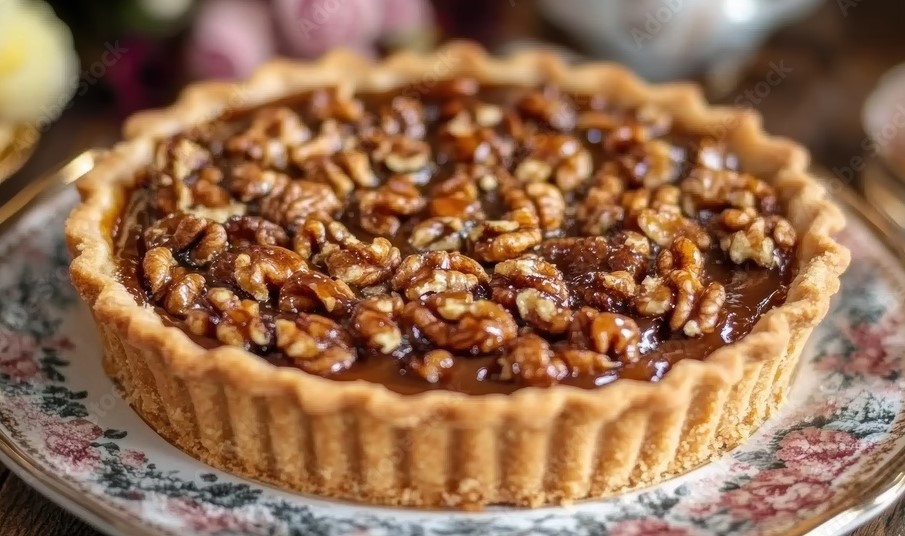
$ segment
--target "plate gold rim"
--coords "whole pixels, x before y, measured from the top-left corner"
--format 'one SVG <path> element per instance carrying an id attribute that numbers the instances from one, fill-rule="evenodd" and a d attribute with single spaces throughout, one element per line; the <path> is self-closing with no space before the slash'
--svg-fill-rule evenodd
<path id="1" fill-rule="evenodd" d="M 0 184 L 1 184 L 24 166 L 24 165 L 32 155 L 40 139 L 40 130 L 36 126 L 28 124 L 18 124 L 12 126 L 12 142 L 5 146 L 0 146 Z"/>

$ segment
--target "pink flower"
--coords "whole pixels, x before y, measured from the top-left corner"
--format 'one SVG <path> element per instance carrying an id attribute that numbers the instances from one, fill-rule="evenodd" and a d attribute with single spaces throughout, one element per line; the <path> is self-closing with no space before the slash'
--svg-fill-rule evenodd
<path id="1" fill-rule="evenodd" d="M 818 506 L 829 500 L 832 495 L 829 484 L 790 468 L 767 470 L 755 475 L 754 479 L 737 489 L 725 493 L 721 499 L 722 505 L 728 507 L 733 514 L 746 518 L 757 520 L 795 513 L 801 510 Z"/>
<path id="2" fill-rule="evenodd" d="M 273 0 L 275 19 L 292 52 L 303 57 L 316 57 L 336 47 L 345 47 L 367 52 L 381 34 L 383 2 L 372 0 Z"/>
<path id="3" fill-rule="evenodd" d="M 17 359 L 23 357 L 31 357 L 36 349 L 37 345 L 36 340 L 30 334 L 2 328 L 0 331 L 0 362 L 6 360 Z"/>
<path id="4" fill-rule="evenodd" d="M 120 456 L 120 461 L 125 465 L 132 468 L 141 468 L 147 460 L 147 458 L 145 454 L 139 451 L 132 449 L 125 449 Z"/>
<path id="5" fill-rule="evenodd" d="M 193 72 L 199 77 L 228 79 L 246 77 L 261 63 L 274 55 L 276 48 L 273 25 L 267 5 L 257 0 L 208 0 L 201 5 L 189 46 L 188 61 Z"/>
<path id="6" fill-rule="evenodd" d="M 63 464 L 65 470 L 73 472 L 84 472 L 93 470 L 100 461 L 100 455 L 96 448 L 92 447 L 91 443 L 103 435 L 103 430 L 95 424 L 84 419 L 73 419 L 75 420 L 58 422 L 45 428 L 45 445 L 49 451 L 59 457 L 59 461 Z"/>
<path id="7" fill-rule="evenodd" d="M 167 510 L 169 514 L 186 522 L 192 532 L 217 532 L 221 531 L 244 532 L 253 529 L 247 522 L 243 521 L 235 511 L 202 503 L 189 499 L 181 499 L 177 498 L 167 501 Z"/>
<path id="8" fill-rule="evenodd" d="M 636 519 L 621 522 L 611 527 L 608 533 L 614 536 L 691 536 L 693 533 L 684 528 L 675 527 L 662 520 L 656 519 Z"/>
<path id="9" fill-rule="evenodd" d="M 860 324 L 852 326 L 841 326 L 840 333 L 849 340 L 855 349 L 848 355 L 831 354 L 824 357 L 817 363 L 818 369 L 840 372 L 847 375 L 872 376 L 887 378 L 902 370 L 901 360 L 898 351 L 889 352 L 888 348 L 890 343 L 889 337 L 898 332 L 900 328 L 898 319 L 887 319 L 877 324 Z"/>
<path id="10" fill-rule="evenodd" d="M 809 427 L 804 429 L 794 431 L 785 435 L 778 445 L 777 457 L 783 461 L 787 467 L 794 467 L 801 473 L 820 480 L 830 481 L 855 462 L 856 456 L 859 452 L 861 447 L 857 438 L 846 432 Z"/>
<path id="11" fill-rule="evenodd" d="M 37 375 L 39 371 L 38 365 L 34 358 L 34 354 L 37 348 L 37 342 L 31 335 L 6 329 L 0 329 L 0 373 L 19 381 L 27 380 Z"/>
<path id="12" fill-rule="evenodd" d="M 61 350 L 71 350 L 75 349 L 75 346 L 69 338 L 64 336 L 65 337 L 60 337 L 52 341 L 51 344 L 54 347 Z"/>

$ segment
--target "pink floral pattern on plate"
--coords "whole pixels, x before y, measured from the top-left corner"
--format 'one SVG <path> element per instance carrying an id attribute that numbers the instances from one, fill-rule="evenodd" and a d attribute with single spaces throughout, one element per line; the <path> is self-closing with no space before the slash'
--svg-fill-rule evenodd
<path id="1" fill-rule="evenodd" d="M 905 271 L 854 215 L 843 241 L 854 244 L 855 259 L 827 321 L 813 335 L 787 405 L 749 441 L 719 461 L 655 487 L 606 500 L 585 502 L 569 508 L 516 509 L 499 507 L 483 513 L 427 512 L 349 505 L 290 494 L 209 469 L 166 444 L 134 415 L 102 372 L 91 323 L 68 283 L 60 217 L 75 200 L 69 192 L 47 200 L 0 239 L 0 443 L 13 444 L 79 494 L 84 508 L 99 509 L 148 534 L 343 534 L 380 535 L 575 534 L 625 536 L 702 536 L 793 532 L 802 520 L 814 518 L 853 493 L 879 469 L 905 450 L 903 363 L 905 355 L 905 319 L 902 308 Z M 28 258 L 16 254 L 27 242 Z"/>

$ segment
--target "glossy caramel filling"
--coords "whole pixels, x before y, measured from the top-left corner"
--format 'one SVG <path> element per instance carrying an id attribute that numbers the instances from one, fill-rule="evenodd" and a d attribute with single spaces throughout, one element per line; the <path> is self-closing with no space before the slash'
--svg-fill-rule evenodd
<path id="1" fill-rule="evenodd" d="M 794 244 L 779 237 L 780 208 L 770 187 L 738 170 L 736 160 L 720 141 L 684 132 L 656 110 L 618 110 L 599 97 L 564 94 L 553 88 L 480 87 L 468 80 L 342 98 L 332 91 L 311 92 L 262 109 L 290 109 L 312 134 L 292 141 L 285 125 L 255 131 L 256 110 L 227 116 L 183 136 L 205 149 L 210 161 L 192 170 L 191 157 L 159 151 L 159 160 L 144 171 L 114 232 L 121 278 L 139 302 L 153 305 L 166 322 L 184 329 L 205 348 L 234 342 L 216 329 L 230 313 L 213 312 L 211 288 L 228 289 L 239 299 L 257 302 L 254 319 L 267 340 L 250 337 L 238 344 L 279 366 L 300 366 L 299 359 L 288 354 L 275 333 L 276 321 L 317 314 L 335 325 L 317 348 L 330 350 L 329 339 L 341 331 L 343 358 L 323 369 L 301 368 L 340 381 L 367 380 L 406 394 L 442 388 L 471 394 L 508 393 L 525 386 L 561 384 L 595 389 L 621 378 L 658 382 L 680 359 L 700 359 L 746 335 L 765 311 L 783 302 L 794 272 Z M 496 304 L 518 331 L 514 334 L 481 324 L 489 337 L 502 337 L 488 352 L 478 342 L 466 347 L 438 338 L 400 310 L 389 314 L 400 336 L 388 349 L 369 344 L 369 326 L 361 326 L 360 301 L 367 296 L 399 296 L 402 305 L 428 303 L 433 291 L 410 297 L 407 287 L 394 279 L 410 256 L 426 256 L 432 250 L 458 252 L 481 265 L 485 277 L 467 288 L 468 304 L 449 294 L 458 307 L 470 307 L 472 301 Z M 305 310 L 286 310 L 280 285 L 270 285 L 261 297 L 234 281 L 234 256 L 250 247 L 273 242 L 298 253 L 299 236 L 309 220 L 339 222 L 362 244 L 383 236 L 399 251 L 378 280 L 359 284 L 322 243 L 320 255 L 299 253 L 308 269 L 347 283 L 351 296 L 331 312 L 316 302 Z M 262 171 L 275 170 L 292 180 L 329 183 L 341 205 L 297 215 L 299 203 L 280 203 L 237 187 L 240 167 L 251 161 Z M 498 283 L 500 262 L 533 257 L 557 272 L 547 282 L 530 279 L 569 326 L 561 329 L 538 324 L 523 306 L 498 302 L 508 288 L 515 297 L 529 287 Z M 489 221 L 512 221 L 523 193 L 537 190 L 530 183 L 556 184 L 563 210 L 545 210 L 548 198 L 534 197 L 533 239 L 520 251 L 501 250 L 488 234 Z M 175 213 L 197 213 L 204 222 L 220 222 L 229 236 L 206 260 L 198 260 L 205 233 L 177 246 L 170 235 L 149 244 L 148 231 Z M 374 183 L 344 191 L 307 165 L 317 159 L 334 159 L 344 175 L 354 175 L 340 154 L 350 145 L 366 155 Z M 601 347 L 594 331 L 575 320 L 581 311 L 632 321 L 631 351 Z M 316 139 L 328 120 L 344 141 L 326 153 L 305 158 L 300 150 L 279 149 L 268 161 L 266 139 L 293 148 Z M 519 339 L 537 335 L 550 350 L 553 365 L 508 359 Z M 461 225 L 449 242 L 426 244 L 414 236 L 430 218 L 446 218 Z M 689 229 L 668 237 L 650 236 L 661 226 L 639 223 L 644 214 L 674 211 Z M 394 164 L 391 158 L 418 159 L 417 151 L 381 149 L 381 135 L 424 142 L 430 157 L 424 162 Z M 659 282 L 673 304 L 667 311 L 644 315 L 646 282 Z M 283 232 L 267 238 L 229 224 L 243 216 L 268 221 Z M 165 277 L 149 274 L 149 251 L 162 246 L 173 252 Z M 394 181 L 421 197 L 401 206 L 403 194 L 389 200 L 367 195 Z M 693 267 L 676 265 L 683 256 L 677 245 L 685 236 L 699 258 Z M 603 274 L 628 274 L 630 293 L 617 293 Z M 173 290 L 189 273 L 202 276 L 200 291 Z M 563 162 L 577 152 L 590 156 L 588 173 Z M 449 355 L 425 373 L 424 356 L 435 349 Z M 691 318 L 680 326 L 670 324 L 683 302 L 691 308 Z M 705 292 L 718 296 L 712 316 L 702 312 Z M 683 293 L 679 273 L 693 275 L 695 292 Z M 441 304 L 433 315 L 464 330 L 468 322 L 446 318 Z M 560 284 L 567 296 L 556 302 L 545 284 Z M 571 360 L 566 350 L 581 350 L 595 365 Z M 172 191 L 174 181 L 191 186 L 191 195 Z M 649 156 L 666 145 L 670 152 L 658 161 Z M 263 136 L 261 144 L 240 135 L 252 131 Z M 207 327 L 198 328 L 194 312 L 202 311 Z M 218 177 L 203 189 L 195 187 L 209 175 Z M 613 206 L 611 221 L 596 208 Z M 449 126 L 465 116 L 474 124 Z M 657 178 L 652 169 L 664 165 L 668 168 Z M 467 186 L 452 188 L 460 174 Z M 396 105 L 417 100 L 418 108 Z M 639 190 L 647 201 L 636 207 Z M 555 143 L 552 157 L 543 143 Z M 746 247 L 763 234 L 766 241 Z"/>

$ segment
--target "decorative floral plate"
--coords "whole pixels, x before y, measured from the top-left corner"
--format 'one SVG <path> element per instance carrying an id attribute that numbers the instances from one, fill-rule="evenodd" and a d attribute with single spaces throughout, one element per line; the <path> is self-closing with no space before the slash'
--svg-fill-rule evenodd
<path id="1" fill-rule="evenodd" d="M 254 535 L 331 534 L 388 535 L 524 534 L 549 535 L 564 533 L 623 536 L 667 535 L 836 534 L 852 528 L 893 501 L 905 484 L 905 376 L 905 268 L 890 241 L 848 201 L 850 226 L 841 240 L 853 247 L 854 261 L 831 313 L 811 339 L 787 405 L 744 445 L 718 461 L 664 484 L 615 498 L 533 510 L 498 508 L 479 513 L 409 510 L 362 506 L 290 494 L 216 471 L 190 458 L 155 435 L 130 409 L 100 368 L 100 348 L 88 313 L 69 284 L 61 225 L 76 196 L 69 190 L 39 203 L 0 237 L 0 458 L 13 470 L 50 497 L 105 531 L 150 535 Z"/>

